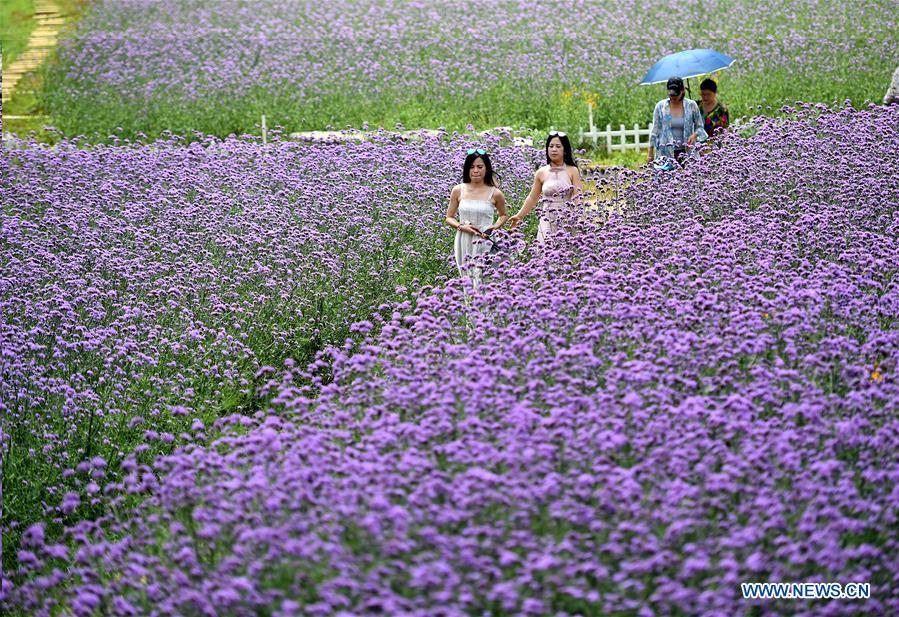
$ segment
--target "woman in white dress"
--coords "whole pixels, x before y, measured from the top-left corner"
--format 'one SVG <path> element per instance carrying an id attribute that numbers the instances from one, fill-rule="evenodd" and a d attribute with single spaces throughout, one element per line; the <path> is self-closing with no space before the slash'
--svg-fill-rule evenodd
<path id="1" fill-rule="evenodd" d="M 501 190 L 496 187 L 493 169 L 488 153 L 483 149 L 469 149 L 463 165 L 463 182 L 452 189 L 445 223 L 456 230 L 454 249 L 456 264 L 461 274 L 470 276 L 476 288 L 480 278 L 480 269 L 466 264 L 467 258 L 488 252 L 490 245 L 485 240 L 495 230 L 501 227 L 507 219 L 506 200 Z M 494 213 L 499 215 L 494 223 Z"/>

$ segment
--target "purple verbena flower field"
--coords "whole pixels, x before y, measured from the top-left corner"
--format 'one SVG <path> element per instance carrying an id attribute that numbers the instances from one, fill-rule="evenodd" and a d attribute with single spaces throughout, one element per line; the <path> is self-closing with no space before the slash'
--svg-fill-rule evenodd
<path id="1" fill-rule="evenodd" d="M 447 135 L 414 144 L 387 134 L 371 142 L 343 145 L 278 142 L 263 146 L 250 141 L 205 139 L 186 146 L 180 141 L 86 147 L 66 141 L 54 148 L 26 142 L 2 152 L 0 231 L 0 406 L 5 493 L 3 528 L 9 566 L 22 525 L 40 520 L 56 526 L 100 512 L 100 497 L 108 483 L 120 478 L 119 462 L 136 448 L 147 458 L 172 450 L 196 421 L 210 423 L 223 413 L 250 413 L 265 406 L 255 390 L 288 361 L 304 368 L 322 348 L 356 335 L 350 326 L 385 304 L 407 298 L 422 283 L 452 274 L 451 237 L 436 224 L 460 168 L 467 137 Z M 502 146 L 498 137 L 487 140 L 507 178 L 509 195 L 521 194 L 533 166 L 534 151 Z"/>
<path id="2" fill-rule="evenodd" d="M 624 173 L 614 212 L 590 211 L 542 248 L 509 235 L 517 250 L 487 264 L 477 292 L 466 279 L 446 279 L 450 236 L 440 231 L 445 197 L 460 164 L 461 138 L 419 145 L 263 146 L 235 140 L 178 148 L 168 144 L 119 148 L 31 147 L 5 153 L 2 261 L 4 465 L 46 465 L 54 482 L 6 485 L 6 501 L 46 502 L 46 514 L 23 524 L 14 571 L 3 582 L 2 606 L 15 614 L 132 615 L 884 615 L 899 612 L 899 381 L 899 157 L 899 108 L 800 105 L 774 118 L 760 118 L 681 173 L 638 171 Z M 870 600 L 748 601 L 740 598 L 741 581 L 871 582 Z M 533 150 L 493 146 L 509 200 L 521 201 L 535 160 Z M 308 313 L 340 288 L 342 301 L 328 308 L 332 344 L 307 365 L 287 358 L 294 344 L 324 330 Z M 229 383 L 258 402 L 243 409 L 219 405 Z M 22 455 L 17 442 L 47 443 L 47 452 Z M 93 420 L 96 442 L 84 441 Z"/>
<path id="3" fill-rule="evenodd" d="M 98 0 L 59 50 L 59 61 L 48 74 L 42 99 L 56 126 L 68 134 L 103 139 L 120 127 L 129 138 L 143 132 L 154 137 L 166 128 L 187 136 L 194 130 L 219 135 L 257 133 L 261 114 L 291 130 L 370 125 L 461 129 L 471 122 L 478 128 L 508 126 L 534 128 L 565 127 L 570 133 L 586 126 L 586 99 L 596 100 L 596 124 L 649 123 L 654 103 L 665 95 L 662 88 L 636 86 L 652 63 L 666 54 L 690 48 L 714 48 L 737 60 L 721 77 L 721 95 L 735 117 L 773 110 L 798 100 L 819 102 L 881 100 L 896 63 L 899 17 L 895 0 L 820 2 L 816 0 L 710 0 L 673 5 L 658 0 L 614 2 L 428 1 L 336 0 L 314 3 L 291 0 L 201 0 Z"/>

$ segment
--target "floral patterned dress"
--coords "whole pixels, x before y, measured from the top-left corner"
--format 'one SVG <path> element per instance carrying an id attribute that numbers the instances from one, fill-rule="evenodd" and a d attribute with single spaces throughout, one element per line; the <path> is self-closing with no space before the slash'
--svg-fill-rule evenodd
<path id="1" fill-rule="evenodd" d="M 729 121 L 728 111 L 724 104 L 718 101 L 713 109 L 707 114 L 702 105 L 701 101 L 697 101 L 704 124 L 704 128 L 709 137 L 722 130 L 727 128 Z"/>

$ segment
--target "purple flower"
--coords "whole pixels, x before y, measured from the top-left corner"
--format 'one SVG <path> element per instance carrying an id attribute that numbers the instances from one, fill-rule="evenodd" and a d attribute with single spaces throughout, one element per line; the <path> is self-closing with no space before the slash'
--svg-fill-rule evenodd
<path id="1" fill-rule="evenodd" d="M 694 164 L 676 173 L 618 170 L 598 211 L 572 204 L 573 220 L 543 245 L 527 244 L 501 264 L 487 261 L 479 290 L 462 285 L 442 263 L 453 237 L 440 231 L 441 213 L 463 153 L 458 137 L 426 145 L 385 141 L 345 145 L 252 144 L 235 139 L 203 145 L 118 148 L 42 148 L 15 142 L 16 181 L 4 194 L 3 315 L 4 374 L 0 399 L 27 409 L 11 451 L 24 482 L 12 484 L 13 505 L 33 498 L 31 520 L 20 510 L 3 528 L 35 538 L 34 524 L 44 520 L 42 545 L 71 546 L 71 551 L 16 545 L 15 582 L 2 601 L 16 612 L 54 612 L 61 602 L 77 615 L 109 610 L 187 614 L 225 607 L 235 613 L 363 614 L 510 613 L 730 614 L 752 612 L 739 593 L 738 582 L 827 579 L 871 582 L 872 598 L 862 603 L 833 600 L 828 611 L 876 615 L 896 613 L 897 426 L 897 235 L 899 107 L 808 108 L 775 119 L 755 119 Z M 511 203 L 525 196 L 535 151 L 496 145 Z M 127 422 L 139 414 L 147 429 L 174 439 L 132 444 Z M 765 608 L 771 615 L 812 610 L 790 602 Z M 363 319 L 373 325 L 367 332 L 350 332 Z M 409 202 L 427 214 L 409 217 Z M 126 175 L 138 168 L 150 182 Z"/>

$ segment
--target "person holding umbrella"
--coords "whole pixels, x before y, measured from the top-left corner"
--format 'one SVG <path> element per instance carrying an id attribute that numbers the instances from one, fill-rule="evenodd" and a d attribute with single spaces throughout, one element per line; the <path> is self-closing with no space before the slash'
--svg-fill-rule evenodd
<path id="1" fill-rule="evenodd" d="M 734 63 L 734 59 L 724 54 L 711 49 L 700 48 L 681 51 L 664 56 L 653 65 L 639 84 L 646 85 L 665 83 L 670 96 L 656 105 L 653 116 L 653 128 L 650 140 L 649 163 L 655 158 L 674 157 L 676 148 L 679 152 L 689 151 L 689 157 L 694 158 L 698 157 L 698 152 L 688 147 L 699 141 L 705 141 L 708 137 L 697 103 L 689 99 L 684 100 L 684 79 L 711 74 L 728 68 Z M 672 129 L 672 120 L 676 126 Z"/>
<path id="2" fill-rule="evenodd" d="M 652 130 L 650 136 L 650 147 L 646 163 L 665 157 L 679 159 L 686 155 L 690 158 L 698 158 L 698 152 L 692 147 L 697 141 L 701 142 L 709 138 L 704 128 L 704 122 L 697 103 L 691 99 L 685 97 L 685 91 L 683 79 L 679 77 L 671 77 L 666 82 L 668 97 L 658 102 L 654 108 Z"/>

